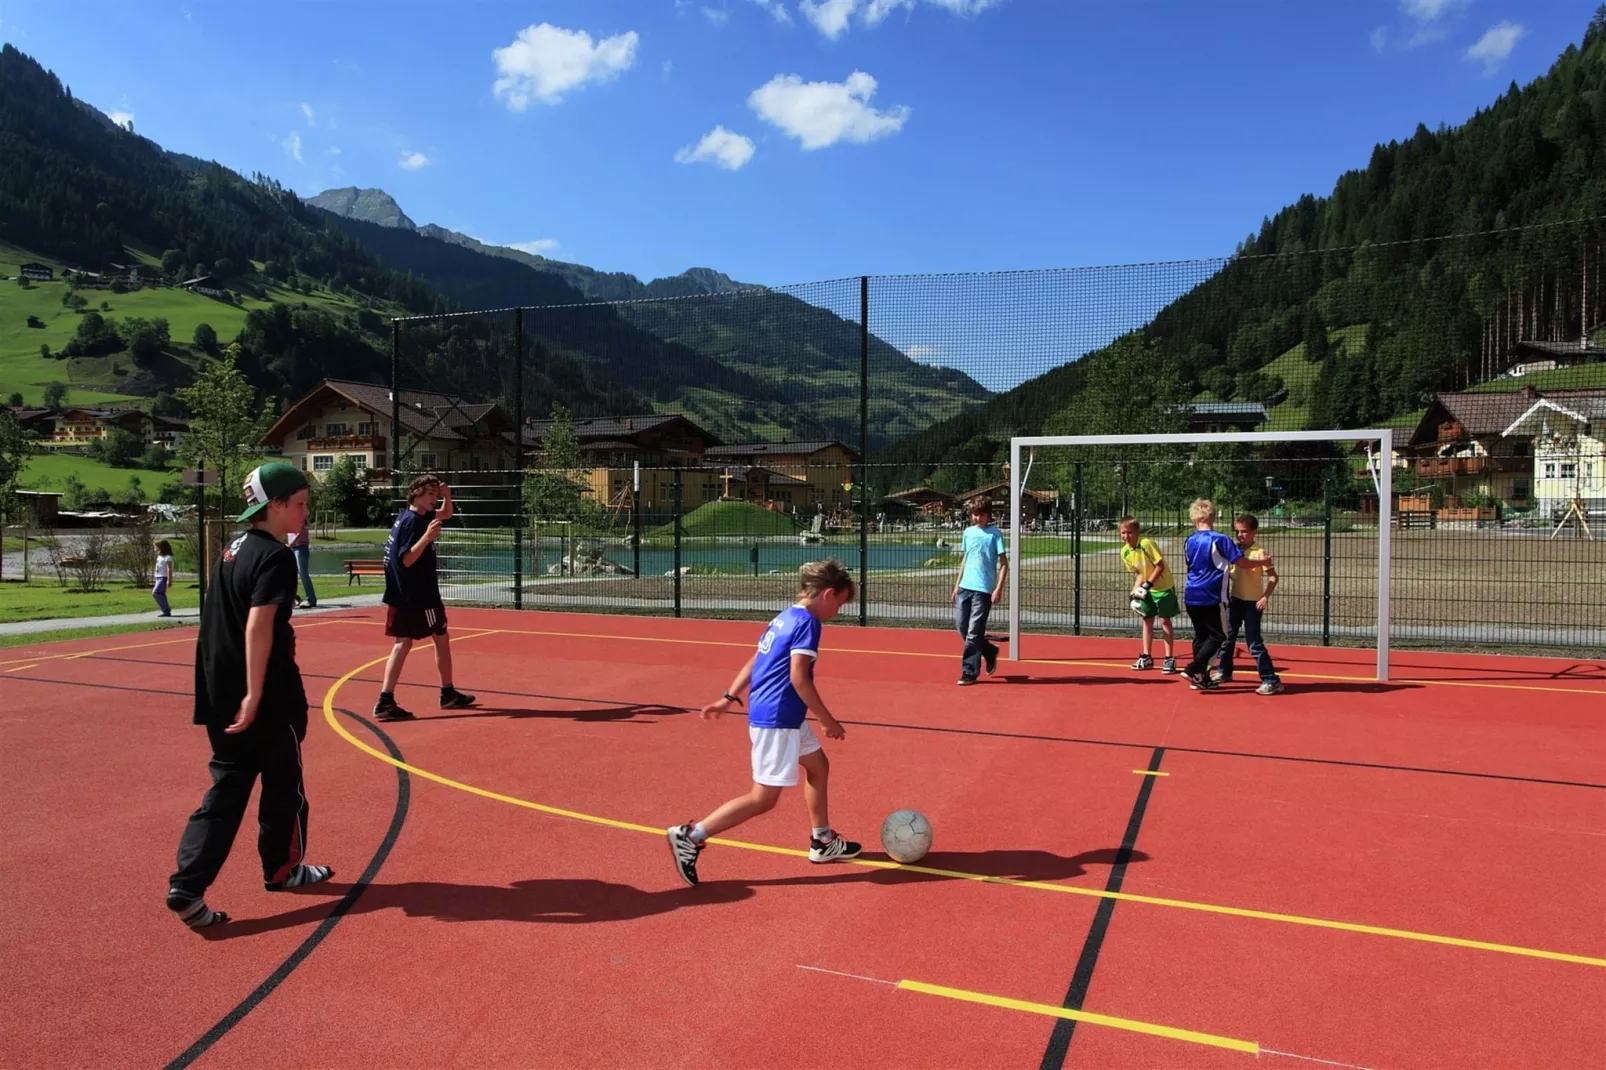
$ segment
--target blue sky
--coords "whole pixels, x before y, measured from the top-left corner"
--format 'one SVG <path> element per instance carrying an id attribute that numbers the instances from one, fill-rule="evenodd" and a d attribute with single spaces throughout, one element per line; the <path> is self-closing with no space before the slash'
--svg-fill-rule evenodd
<path id="1" fill-rule="evenodd" d="M 1257 0 L 1084 3 L 1067 0 L 544 0 L 529 3 L 306 0 L 269 5 L 0 0 L 0 36 L 52 68 L 77 94 L 167 147 L 273 176 L 304 195 L 347 184 L 389 190 L 413 219 L 646 279 L 708 265 L 744 281 L 774 284 L 853 275 L 1038 268 L 1224 256 L 1267 215 L 1306 192 L 1326 193 L 1341 170 L 1364 165 L 1373 143 L 1468 117 L 1512 81 L 1530 81 L 1581 34 L 1598 0 Z"/>

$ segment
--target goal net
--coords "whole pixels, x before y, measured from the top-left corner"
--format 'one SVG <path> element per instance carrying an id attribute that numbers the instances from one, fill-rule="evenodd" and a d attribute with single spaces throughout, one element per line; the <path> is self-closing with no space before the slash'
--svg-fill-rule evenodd
<path id="1" fill-rule="evenodd" d="M 1273 558 L 1277 579 L 1263 618 L 1263 635 L 1275 656 L 1275 644 L 1375 646 L 1377 680 L 1388 679 L 1392 528 L 1411 524 L 1419 515 L 1409 497 L 1395 501 L 1393 431 L 1384 430 L 1015 437 L 1011 440 L 1009 511 L 1009 658 L 1024 658 L 1022 633 L 1138 635 L 1141 619 L 1129 604 L 1134 577 L 1122 562 L 1120 520 L 1131 516 L 1173 571 L 1179 603 L 1187 576 L 1182 544 L 1195 528 L 1188 513 L 1195 499 L 1208 499 L 1216 506 L 1216 531 L 1234 539 L 1235 517 L 1254 517 L 1239 527 L 1258 527 L 1254 542 Z M 1179 663 L 1188 659 L 1193 631 L 1183 608 L 1176 620 Z M 1235 672 L 1253 673 L 1240 633 Z M 1155 663 L 1164 655 L 1162 635 L 1156 634 Z M 1256 593 L 1248 575 L 1241 594 Z"/>

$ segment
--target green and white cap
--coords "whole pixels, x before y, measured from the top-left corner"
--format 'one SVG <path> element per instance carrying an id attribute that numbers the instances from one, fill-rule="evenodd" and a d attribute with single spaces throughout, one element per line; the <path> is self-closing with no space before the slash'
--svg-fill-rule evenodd
<path id="1" fill-rule="evenodd" d="M 276 461 L 261 465 L 250 473 L 243 488 L 247 508 L 236 519 L 242 522 L 251 520 L 267 506 L 273 499 L 293 494 L 309 485 L 305 474 L 291 464 Z"/>

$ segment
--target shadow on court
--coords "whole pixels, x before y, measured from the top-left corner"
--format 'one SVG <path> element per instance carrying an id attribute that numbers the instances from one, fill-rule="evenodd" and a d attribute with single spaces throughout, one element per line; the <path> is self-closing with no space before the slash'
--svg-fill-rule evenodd
<path id="1" fill-rule="evenodd" d="M 734 869 L 741 863 L 715 846 L 702 861 L 705 878 L 696 889 L 679 885 L 665 851 L 665 879 L 677 885 L 655 891 L 593 878 L 548 878 L 517 881 L 505 886 L 420 881 L 369 885 L 348 911 L 351 916 L 396 909 L 407 917 L 455 923 L 501 921 L 552 924 L 581 924 L 629 920 L 687 908 L 734 903 L 753 898 L 762 888 L 857 883 L 888 885 L 962 879 L 900 869 L 876 869 L 847 865 L 814 868 L 794 876 L 748 880 L 718 878 L 723 853 Z M 1083 875 L 1087 866 L 1112 866 L 1119 852 L 1104 848 L 1066 857 L 1035 850 L 933 853 L 919 865 L 1022 880 L 1057 880 Z M 316 902 L 269 917 L 237 920 L 199 932 L 209 940 L 237 939 L 321 922 L 331 912 L 332 900 L 350 893 L 353 885 L 330 882 L 289 893 Z M 1145 862 L 1149 855 L 1134 850 L 1130 861 Z M 864 857 L 885 859 L 878 853 Z"/>

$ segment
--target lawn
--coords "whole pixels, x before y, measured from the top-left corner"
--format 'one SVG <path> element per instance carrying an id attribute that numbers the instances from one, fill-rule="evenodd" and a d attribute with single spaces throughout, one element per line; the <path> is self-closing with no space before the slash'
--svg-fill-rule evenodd
<path id="1" fill-rule="evenodd" d="M 1606 387 L 1606 362 L 1537 372 L 1522 377 L 1504 377 L 1477 384 L 1469 388 L 1469 392 L 1513 392 L 1529 386 L 1542 390 L 1591 388 Z"/>
<path id="2" fill-rule="evenodd" d="M 7 580 L 0 583 L 0 622 L 8 622 L 149 612 L 155 620 L 155 605 L 147 587 L 131 585 L 121 579 L 107 579 L 102 590 L 90 593 L 81 592 L 74 587 L 63 588 L 53 579 L 40 579 L 36 568 L 31 582 Z M 181 581 L 169 591 L 169 600 L 173 608 L 196 608 L 199 604 L 198 590 L 192 581 Z"/>
<path id="3" fill-rule="evenodd" d="M 0 635 L 0 648 L 28 647 L 48 651 L 53 644 L 79 639 L 97 638 L 170 629 L 185 626 L 179 622 L 158 620 L 147 623 L 64 629 L 45 632 L 37 632 Z"/>
<path id="4" fill-rule="evenodd" d="M 27 459 L 19 482 L 24 489 L 61 490 L 68 474 L 76 475 L 88 489 L 121 493 L 128 489 L 131 477 L 138 477 L 146 500 L 155 500 L 162 485 L 178 481 L 178 473 L 134 468 L 116 468 L 83 455 L 53 452 L 34 454 Z"/>

